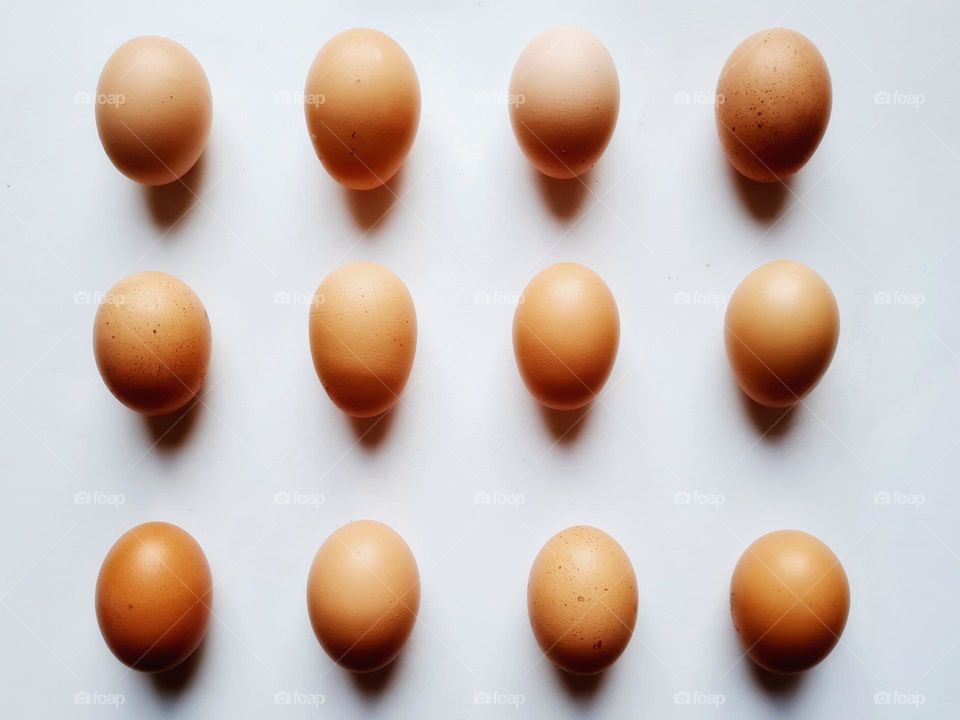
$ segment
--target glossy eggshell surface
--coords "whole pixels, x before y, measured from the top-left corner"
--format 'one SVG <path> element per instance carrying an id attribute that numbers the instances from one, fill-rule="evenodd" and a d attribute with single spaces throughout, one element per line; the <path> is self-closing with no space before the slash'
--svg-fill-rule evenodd
<path id="1" fill-rule="evenodd" d="M 316 372 L 332 401 L 344 412 L 357 417 L 373 417 L 387 411 L 397 403 L 409 377 L 414 359 L 417 339 L 417 321 L 415 308 L 409 292 L 402 280 L 385 267 L 370 262 L 357 262 L 343 266 L 326 277 L 315 293 L 309 317 L 310 345 Z"/>
<path id="2" fill-rule="evenodd" d="M 806 670 L 823 660 L 838 642 L 847 621 L 850 599 L 848 580 L 840 561 L 824 543 L 812 535 L 797 530 L 781 530 L 762 536 L 745 551 L 736 565 L 731 582 L 730 597 L 733 622 L 745 651 L 754 662 L 771 672 L 789 674 Z"/>
<path id="3" fill-rule="evenodd" d="M 201 643 L 208 627 L 212 597 L 212 582 L 210 569 L 203 551 L 193 537 L 177 526 L 163 522 L 147 522 L 128 531 L 111 548 L 102 565 L 96 585 L 96 613 L 102 635 L 113 654 L 128 667 L 147 672 L 161 671 L 174 667 L 189 657 Z"/>
<path id="4" fill-rule="evenodd" d="M 597 162 L 609 143 L 618 119 L 620 96 L 618 74 L 612 58 L 603 43 L 588 31 L 573 27 L 557 27 L 538 35 L 522 52 L 516 64 L 510 83 L 510 117 L 515 136 L 527 159 L 541 173 L 557 179 L 569 179 L 583 174 Z"/>
<path id="5" fill-rule="evenodd" d="M 420 86 L 414 66 L 405 51 L 390 37 L 376 30 L 361 28 L 348 30 L 333 37 L 318 53 L 308 73 L 305 90 L 305 112 L 308 131 L 317 155 L 330 175 L 338 182 L 351 189 L 363 190 L 375 188 L 389 181 L 399 170 L 412 146 L 419 124 L 421 103 Z"/>
<path id="6" fill-rule="evenodd" d="M 575 526 L 562 531 L 549 540 L 537 555 L 530 572 L 528 584 L 528 613 L 535 637 L 543 653 L 561 669 L 574 674 L 593 674 L 603 671 L 618 659 L 628 644 L 635 626 L 638 609 L 637 581 L 631 562 L 621 546 L 605 532 L 589 526 Z"/>
<path id="7" fill-rule="evenodd" d="M 127 276 L 110 289 L 99 307 L 95 317 L 93 339 L 96 362 L 105 384 L 118 399 L 133 410 L 148 415 L 166 414 L 184 407 L 200 391 L 207 372 L 211 350 L 211 327 L 206 311 L 199 297 L 181 280 L 165 273 L 149 271 Z"/>
<path id="8" fill-rule="evenodd" d="M 829 72 L 823 57 L 811 41 L 798 32 L 785 29 L 770 29 L 751 35 L 735 49 L 722 70 L 717 89 L 716 118 L 718 132 L 729 161 L 744 176 L 759 182 L 770 182 L 789 177 L 805 165 L 819 145 L 828 125 L 832 104 L 832 86 Z"/>
<path id="9" fill-rule="evenodd" d="M 103 68 L 97 89 L 96 118 L 99 135 L 105 151 L 115 166 L 129 178 L 146 185 L 161 185 L 177 180 L 193 167 L 203 152 L 209 136 L 212 118 L 212 98 L 207 76 L 197 59 L 182 45 L 164 37 L 139 37 L 129 41 L 116 50 Z"/>
<path id="10" fill-rule="evenodd" d="M 725 318 L 725 343 L 728 358 L 739 386 L 750 398 L 764 406 L 785 407 L 795 404 L 819 382 L 833 358 L 839 335 L 839 313 L 833 293 L 824 280 L 810 268 L 798 262 L 780 260 L 763 265 L 748 275 L 737 288 L 729 302 Z"/>
<path id="11" fill-rule="evenodd" d="M 619 312 L 614 296 L 602 278 L 590 269 L 575 263 L 560 263 L 547 268 L 533 278 L 524 291 L 514 315 L 513 332 L 514 351 L 520 373 L 529 391 L 542 405 L 559 410 L 575 409 L 590 403 L 601 390 L 612 370 L 619 346 L 620 330 Z"/>
<path id="12" fill-rule="evenodd" d="M 307 588 L 307 605 L 312 626 L 318 640 L 329 656 L 341 666 L 356 672 L 370 672 L 384 667 L 398 656 L 414 627 L 420 605 L 420 581 L 416 561 L 406 542 L 391 528 L 379 522 L 363 520 L 349 523 L 335 531 L 318 550 L 309 573 Z"/>

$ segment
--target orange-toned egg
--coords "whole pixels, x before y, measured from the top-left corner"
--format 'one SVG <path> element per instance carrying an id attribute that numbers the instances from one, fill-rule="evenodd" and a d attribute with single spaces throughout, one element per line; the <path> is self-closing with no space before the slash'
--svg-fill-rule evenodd
<path id="1" fill-rule="evenodd" d="M 318 640 L 329 656 L 340 665 L 355 672 L 370 672 L 384 667 L 398 656 L 411 633 L 419 611 L 420 583 L 416 561 L 406 542 L 389 526 L 370 520 L 360 520 L 342 526 L 327 539 L 316 553 L 307 581 L 307 605 L 312 626 Z"/>
<path id="2" fill-rule="evenodd" d="M 168 38 L 149 36 L 132 39 L 116 50 L 103 68 L 98 85 L 96 101 L 96 120 L 101 142 L 111 161 L 126 176 L 144 185 L 161 185 L 177 180 L 193 167 L 204 151 L 210 132 L 212 117 L 211 91 L 205 72 L 195 57 L 183 46 Z"/>
<path id="3" fill-rule="evenodd" d="M 513 327 L 514 352 L 520 373 L 529 391 L 542 405 L 559 410 L 575 409 L 590 403 L 601 390 L 612 370 L 619 345 L 620 330 L 619 313 L 613 294 L 599 275 L 582 265 L 574 263 L 560 263 L 547 268 L 533 278 L 525 289 L 515 312 Z"/>
<path id="4" fill-rule="evenodd" d="M 416 311 L 408 289 L 401 279 L 381 265 L 367 262 L 355 262 L 341 267 L 324 279 L 314 295 L 309 321 L 310 344 L 316 372 L 332 401 L 347 414 L 357 417 L 376 417 L 392 408 L 399 400 L 410 374 L 416 350 L 417 332 Z"/>
<path id="5" fill-rule="evenodd" d="M 178 410 L 191 401 L 201 388 L 207 372 L 211 350 L 211 327 L 205 308 L 191 288 L 174 276 L 161 272 L 147 271 L 126 277 L 111 288 L 99 306 L 94 323 L 93 342 L 97 366 L 106 385 L 115 396 L 129 408 L 146 415 L 160 415 Z"/>
<path id="6" fill-rule="evenodd" d="M 850 592 L 846 573 L 838 558 L 822 541 L 807 533 L 794 530 L 781 530 L 764 535 L 748 547 L 736 565 L 731 582 L 730 597 L 733 622 L 745 651 L 754 662 L 771 672 L 789 674 L 805 671 L 823 660 L 837 644 L 846 624 L 850 602 Z"/>
<path id="7" fill-rule="evenodd" d="M 725 318 L 725 342 L 727 354 L 738 385 L 753 401 L 769 407 L 788 407 L 798 402 L 815 387 L 826 371 L 834 355 L 839 335 L 839 315 L 836 300 L 830 288 L 820 276 L 807 266 L 797 262 L 782 260 L 766 264 L 753 271 L 740 283 L 729 302 Z"/>
<path id="8" fill-rule="evenodd" d="M 332 38 L 318 53 L 308 73 L 305 90 L 305 112 L 308 131 L 317 155 L 330 175 L 338 182 L 349 188 L 363 190 L 379 187 L 390 180 L 400 168 L 413 144 L 419 124 L 421 101 L 419 81 L 411 60 L 399 44 L 384 33 L 368 28 L 346 30 Z"/>
<path id="9" fill-rule="evenodd" d="M 510 118 L 517 141 L 528 160 L 541 173 L 557 179 L 569 179 L 581 175 L 595 165 L 608 145 L 617 122 L 620 102 L 619 78 L 612 57 L 602 42 L 588 31 L 574 27 L 557 27 L 541 33 L 528 44 L 517 61 L 510 83 Z"/>
<path id="10" fill-rule="evenodd" d="M 828 125 L 832 104 L 832 86 L 829 72 L 824 59 L 814 44 L 802 34 L 789 29 L 770 29 L 751 35 L 735 49 L 723 68 L 717 87 L 716 119 L 718 132 L 729 161 L 744 176 L 759 182 L 772 182 L 790 177 L 805 165 L 819 145 Z"/>
<path id="11" fill-rule="evenodd" d="M 210 569 L 203 550 L 190 534 L 175 525 L 163 522 L 148 522 L 133 528 L 118 539 L 105 557 L 96 585 L 96 613 L 102 635 L 113 654 L 126 665 L 139 671 L 154 672 L 170 669 L 187 659 L 201 643 L 208 627 L 212 601 L 212 581 Z"/>
<path id="12" fill-rule="evenodd" d="M 630 560 L 620 545 L 608 534 L 594 527 L 576 526 L 562 531 L 550 539 L 537 555 L 530 572 L 528 584 L 528 613 L 535 637 L 544 654 L 561 669 L 574 674 L 588 675 L 603 671 L 618 659 L 631 639 L 638 613 L 638 593 L 636 577 Z"/>

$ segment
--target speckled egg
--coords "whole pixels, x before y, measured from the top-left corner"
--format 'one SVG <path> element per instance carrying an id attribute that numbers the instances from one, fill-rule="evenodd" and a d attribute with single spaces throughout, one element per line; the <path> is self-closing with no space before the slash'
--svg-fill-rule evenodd
<path id="1" fill-rule="evenodd" d="M 587 675 L 601 672 L 617 660 L 627 646 L 634 630 L 638 609 L 638 593 L 636 577 L 630 560 L 621 546 L 608 534 L 594 527 L 576 526 L 562 531 L 549 540 L 537 555 L 530 572 L 528 584 L 528 613 L 535 637 L 544 654 L 560 668 L 570 673 Z"/>

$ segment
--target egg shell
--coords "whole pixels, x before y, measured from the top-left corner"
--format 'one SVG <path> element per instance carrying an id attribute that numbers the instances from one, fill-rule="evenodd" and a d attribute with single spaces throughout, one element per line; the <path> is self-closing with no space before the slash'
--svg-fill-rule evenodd
<path id="1" fill-rule="evenodd" d="M 789 29 L 770 29 L 751 35 L 736 48 L 724 66 L 717 85 L 716 123 L 721 142 L 731 164 L 746 177 L 759 182 L 771 182 L 784 179 L 794 174 L 806 164 L 821 142 L 829 121 L 832 105 L 832 85 L 826 62 L 814 44 L 802 34 Z"/>
<path id="2" fill-rule="evenodd" d="M 587 675 L 601 672 L 615 662 L 626 648 L 635 626 L 638 609 L 637 581 L 631 562 L 622 547 L 607 533 L 591 526 L 574 526 L 557 533 L 540 550 L 530 571 L 527 596 L 529 617 L 535 637 L 542 651 L 556 665 L 569 673 Z"/>
<path id="3" fill-rule="evenodd" d="M 393 661 L 401 651 L 412 631 L 419 611 L 420 597 L 420 582 L 417 564 L 409 546 L 394 530 L 379 521 L 361 520 L 342 526 L 325 541 L 316 554 L 309 574 L 307 586 L 307 605 L 312 627 L 323 649 L 339 665 L 356 672 L 368 672 L 378 670 Z"/>
<path id="4" fill-rule="evenodd" d="M 419 81 L 411 60 L 399 44 L 386 34 L 369 28 L 346 30 L 332 38 L 318 53 L 307 75 L 304 106 L 308 131 L 317 155 L 332 178 L 350 189 L 365 190 L 384 185 L 398 172 L 413 144 L 419 125 L 421 102 Z"/>
<path id="5" fill-rule="evenodd" d="M 749 546 L 738 561 L 731 580 L 730 599 L 733 622 L 745 651 L 754 662 L 772 673 L 789 674 L 805 671 L 823 660 L 839 641 L 849 614 L 850 592 L 846 573 L 838 558 L 822 541 L 807 533 L 795 530 L 781 530 L 764 535 Z"/>
<path id="6" fill-rule="evenodd" d="M 167 273 L 148 271 L 126 277 L 111 288 L 98 308 L 94 322 L 93 343 L 97 366 L 106 385 L 117 398 L 131 409 L 146 415 L 159 415 L 176 411 L 190 402 L 201 389 L 207 372 L 211 350 L 211 328 L 207 313 L 199 297 L 181 280 Z"/>
<path id="7" fill-rule="evenodd" d="M 612 370 L 619 345 L 620 331 L 619 313 L 613 294 L 600 276 L 585 266 L 574 263 L 560 263 L 547 268 L 534 277 L 525 289 L 514 314 L 513 333 L 514 352 L 520 373 L 529 391 L 541 404 L 557 410 L 572 410 L 590 403 L 601 390 Z"/>
<path id="8" fill-rule="evenodd" d="M 119 538 L 109 551 L 103 563 L 96 584 L 96 613 L 102 635 L 113 654 L 126 665 L 140 671 L 157 672 L 172 668 L 187 659 L 202 642 L 208 626 L 212 603 L 212 577 L 205 554 L 194 538 L 181 528 L 166 522 L 148 522 L 133 528 Z"/>
<path id="9" fill-rule="evenodd" d="M 816 386 L 829 366 L 835 352 L 839 335 L 839 314 L 835 298 L 828 284 L 808 266 L 793 261 L 779 260 L 761 266 L 747 276 L 732 295 L 725 315 L 725 342 L 727 354 L 738 385 L 754 401 L 768 407 L 788 407 L 798 402 Z"/>
<path id="10" fill-rule="evenodd" d="M 514 133 L 521 148 L 530 163 L 543 174 L 558 179 L 570 179 L 581 175 L 595 165 L 607 147 L 617 123 L 620 101 L 619 79 L 612 57 L 602 42 L 588 31 L 574 27 L 558 27 L 546 31 L 534 38 L 521 53 L 511 77 L 509 112 Z"/>
<path id="11" fill-rule="evenodd" d="M 314 295 L 309 321 L 310 345 L 316 372 L 330 398 L 341 410 L 355 417 L 373 417 L 386 412 L 398 402 L 411 372 L 416 349 L 417 333 L 416 311 L 408 289 L 399 277 L 383 266 L 367 262 L 356 262 L 341 267 L 324 279 Z"/>
<path id="12" fill-rule="evenodd" d="M 168 38 L 148 36 L 132 39 L 116 50 L 103 68 L 97 89 L 96 118 L 99 135 L 105 151 L 112 162 L 126 176 L 144 185 L 162 185 L 179 179 L 193 167 L 205 149 L 212 123 L 212 99 L 208 79 L 198 60 L 183 46 Z"/>

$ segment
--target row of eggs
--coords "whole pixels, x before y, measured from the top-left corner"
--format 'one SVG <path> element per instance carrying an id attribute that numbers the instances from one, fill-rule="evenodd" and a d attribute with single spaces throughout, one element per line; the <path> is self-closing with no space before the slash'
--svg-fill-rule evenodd
<path id="1" fill-rule="evenodd" d="M 104 295 L 94 320 L 94 352 L 99 372 L 110 391 L 129 408 L 147 415 L 169 414 L 186 406 L 202 389 L 211 353 L 211 324 L 201 299 L 179 278 L 160 272 L 141 272 L 123 279 Z M 309 341 L 316 373 L 330 398 L 341 410 L 357 418 L 383 415 L 399 401 L 413 366 L 418 333 L 415 305 L 404 282 L 381 264 L 357 262 L 342 266 L 326 277 L 317 289 L 309 311 Z M 827 283 L 807 265 L 782 259 L 763 265 L 745 277 L 731 297 L 724 320 L 726 351 L 738 385 L 753 401 L 769 407 L 788 407 L 800 401 L 818 382 L 831 361 L 838 341 L 839 318 L 836 300 Z M 541 404 L 556 410 L 575 410 L 597 398 L 613 368 L 620 341 L 620 316 L 614 295 L 600 276 L 583 265 L 568 262 L 550 266 L 534 277 L 520 296 L 513 318 L 513 345 L 517 365 L 526 387 Z"/>
<path id="2" fill-rule="evenodd" d="M 335 36 L 320 50 L 308 72 L 304 94 L 305 121 L 316 153 L 332 178 L 350 188 L 364 191 L 385 184 L 400 168 L 414 142 L 419 125 L 421 101 L 419 80 L 410 58 L 392 38 L 374 29 L 350 29 Z M 795 173 L 810 159 L 825 133 L 831 112 L 832 86 L 826 63 L 817 48 L 804 35 L 788 29 L 771 29 L 749 36 L 735 49 L 720 74 L 715 103 L 718 134 L 731 164 L 744 175 L 759 182 L 778 181 Z M 165 37 L 139 37 L 125 43 L 110 57 L 102 71 L 97 90 L 96 120 L 103 147 L 116 168 L 135 181 L 149 185 L 167 184 L 181 178 L 202 155 L 210 132 L 212 113 L 211 90 L 202 66 L 186 48 Z M 620 84 L 613 58 L 600 40 L 584 29 L 558 26 L 539 35 L 521 52 L 511 79 L 508 101 L 511 123 L 519 145 L 533 167 L 548 176 L 561 179 L 577 178 L 597 163 L 611 139 L 619 115 Z"/>
<path id="3" fill-rule="evenodd" d="M 163 522 L 148 522 L 128 530 L 110 549 L 102 565 L 96 585 L 96 612 L 103 639 L 117 658 L 129 667 L 146 672 L 166 671 L 187 659 L 203 641 L 211 612 L 213 583 L 206 555 L 193 537 L 178 526 Z M 806 532 L 782 529 L 760 537 L 745 550 L 733 571 L 730 588 L 730 608 L 734 626 L 746 655 L 770 673 L 793 674 L 807 670 L 825 658 L 840 639 L 849 613 L 850 591 L 844 567 L 826 544 Z M 402 537 L 384 523 L 361 519 L 338 528 L 318 549 L 309 572 L 306 595 L 308 614 L 318 642 L 335 662 L 353 672 L 370 672 L 384 667 L 398 656 L 413 629 L 420 607 L 420 577 L 415 557 Z M 543 546 L 532 564 L 527 587 L 528 612 L 533 634 L 544 655 L 566 672 L 583 675 L 599 673 L 616 661 L 627 647 L 636 625 L 639 603 L 637 578 L 628 555 L 614 538 L 596 527 L 574 526 L 557 533 Z"/>

